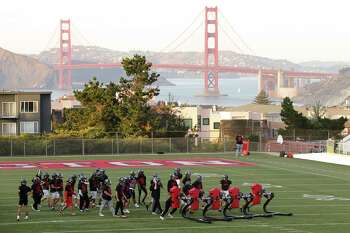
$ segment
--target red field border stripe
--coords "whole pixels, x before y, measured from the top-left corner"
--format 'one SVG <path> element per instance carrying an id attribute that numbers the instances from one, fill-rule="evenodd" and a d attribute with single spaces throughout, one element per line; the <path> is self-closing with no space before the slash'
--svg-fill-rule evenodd
<path id="1" fill-rule="evenodd" d="M 203 159 L 187 159 L 165 160 L 72 160 L 50 161 L 21 162 L 0 162 L 0 170 L 12 170 L 19 169 L 17 170 L 30 169 L 65 169 L 88 168 L 140 168 L 163 167 L 210 167 L 208 166 L 218 167 L 222 166 L 227 167 L 236 167 L 255 166 L 254 163 L 243 162 L 236 160 L 232 160 L 217 158 L 207 158 Z"/>

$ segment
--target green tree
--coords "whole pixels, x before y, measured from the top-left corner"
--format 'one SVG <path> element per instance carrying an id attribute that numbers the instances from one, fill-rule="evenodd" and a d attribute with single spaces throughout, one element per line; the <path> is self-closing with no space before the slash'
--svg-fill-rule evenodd
<path id="1" fill-rule="evenodd" d="M 159 89 L 151 85 L 159 78 L 159 74 L 150 71 L 152 64 L 146 61 L 144 56 L 135 55 L 133 58 L 124 58 L 122 62 L 123 67 L 126 73 L 127 77 L 121 77 L 119 83 L 110 82 L 109 84 L 105 85 L 94 78 L 86 84 L 83 90 L 73 92 L 82 105 L 82 109 L 68 111 L 65 115 L 65 121 L 58 130 L 60 133 L 75 134 L 91 137 L 103 137 L 112 132 L 119 132 L 121 136 L 140 136 L 149 135 L 151 131 L 175 129 L 181 126 L 180 121 L 174 112 L 164 107 L 160 114 L 154 106 L 149 105 L 150 100 L 159 94 Z M 167 123 L 166 128 L 162 122 L 165 117 Z"/>
<path id="2" fill-rule="evenodd" d="M 295 110 L 293 104 L 293 103 L 289 97 L 285 97 L 282 102 L 281 105 L 281 113 L 280 113 L 282 121 L 286 124 L 287 128 L 287 129 L 291 129 L 300 128 L 306 129 L 310 128 L 308 119 L 300 113 Z"/>
<path id="3" fill-rule="evenodd" d="M 271 102 L 267 93 L 263 90 L 261 90 L 256 97 L 255 96 L 254 103 L 257 104 L 267 105 L 271 104 Z"/>
<path id="4" fill-rule="evenodd" d="M 282 107 L 280 115 L 282 120 L 286 125 L 286 130 L 295 129 L 310 129 L 325 130 L 329 130 L 339 132 L 344 129 L 344 125 L 348 118 L 341 117 L 337 119 L 331 119 L 324 117 L 325 113 L 321 104 L 318 104 L 313 107 L 312 119 L 309 119 L 301 114 L 295 110 L 293 106 L 293 103 L 289 97 L 283 99 L 281 106 Z"/>

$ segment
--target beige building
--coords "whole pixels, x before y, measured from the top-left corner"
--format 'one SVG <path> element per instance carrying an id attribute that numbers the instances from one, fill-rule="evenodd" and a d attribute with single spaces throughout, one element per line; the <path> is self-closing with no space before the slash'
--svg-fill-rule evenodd
<path id="1" fill-rule="evenodd" d="M 222 121 L 231 120 L 245 120 L 262 121 L 267 122 L 267 128 L 271 131 L 273 135 L 277 134 L 277 129 L 285 127 L 280 115 L 281 109 L 281 105 L 261 105 L 252 103 L 245 105 L 233 107 L 200 106 L 187 106 L 177 107 L 178 113 L 185 119 L 186 125 L 190 128 L 197 128 L 200 137 L 220 137 L 220 125 Z M 343 116 L 350 119 L 350 109 L 341 107 L 330 107 L 326 109 L 325 117 L 335 119 Z M 312 117 L 312 108 L 301 107 L 295 106 L 295 110 L 308 117 Z M 350 123 L 346 123 L 346 130 L 350 131 Z"/>
<path id="2" fill-rule="evenodd" d="M 64 96 L 60 97 L 59 98 L 51 102 L 52 109 L 57 110 L 62 110 L 66 108 L 68 109 L 72 108 L 79 107 L 81 106 L 80 102 L 76 100 L 75 96 L 71 95 L 66 96 L 65 94 Z"/>

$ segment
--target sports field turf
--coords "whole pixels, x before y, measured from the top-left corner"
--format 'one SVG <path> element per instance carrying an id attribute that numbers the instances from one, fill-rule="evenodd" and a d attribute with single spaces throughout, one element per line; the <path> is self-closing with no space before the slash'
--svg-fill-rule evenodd
<path id="1" fill-rule="evenodd" d="M 224 173 L 228 174 L 234 185 L 240 187 L 243 192 L 247 192 L 250 188 L 242 184 L 247 183 L 259 182 L 272 185 L 268 190 L 275 192 L 276 196 L 269 209 L 295 213 L 292 217 L 277 216 L 270 218 L 257 218 L 250 220 L 235 220 L 231 222 L 214 222 L 210 224 L 202 224 L 184 219 L 177 213 L 174 219 L 168 219 L 161 221 L 158 216 L 153 215 L 142 208 L 130 208 L 131 212 L 127 219 L 113 218 L 108 210 L 104 211 L 106 217 L 99 217 L 96 209 L 91 209 L 86 213 L 77 212 L 77 216 L 70 216 L 68 211 L 62 216 L 58 216 L 55 212 L 51 211 L 44 205 L 41 212 L 30 212 L 30 220 L 16 221 L 17 190 L 21 177 L 26 177 L 29 182 L 36 170 L 0 170 L 0 232 L 9 233 L 19 232 L 24 233 L 68 233 L 121 232 L 162 232 L 166 233 L 175 232 L 215 232 L 220 233 L 231 232 L 250 233 L 257 232 L 270 233 L 274 232 L 297 233 L 311 232 L 316 233 L 345 233 L 350 232 L 350 167 L 295 159 L 289 159 L 263 154 L 254 154 L 246 158 L 238 158 L 242 161 L 253 162 L 257 166 L 237 167 L 191 167 L 192 172 L 204 174 L 204 189 L 207 190 L 218 185 L 219 180 Z M 146 159 L 188 159 L 192 157 L 236 159 L 232 154 L 212 154 L 196 155 L 180 154 L 178 155 L 135 155 L 115 157 L 97 156 L 88 156 L 87 159 L 121 159 L 125 160 Z M 165 185 L 173 168 L 144 169 L 149 182 L 151 175 L 156 172 L 161 175 L 162 180 Z M 117 178 L 128 174 L 131 168 L 119 168 L 117 169 L 107 169 L 107 173 L 112 181 L 113 191 L 115 186 Z M 81 173 L 90 174 L 94 169 L 68 169 L 55 171 L 62 172 L 65 178 L 74 173 L 77 174 Z M 43 158 L 28 158 L 0 158 L 0 161 L 24 161 L 43 160 Z M 69 159 L 82 160 L 82 157 L 58 157 L 49 159 Z M 161 202 L 163 207 L 167 191 L 163 189 Z M 304 197 L 304 195 L 325 195 L 316 200 L 314 196 Z M 251 210 L 257 212 L 261 211 L 261 207 L 255 207 Z M 324 200 L 324 196 L 329 196 L 328 200 Z M 189 168 L 183 168 L 184 172 Z M 54 170 L 48 170 L 49 174 Z M 346 198 L 341 200 L 336 198 Z"/>

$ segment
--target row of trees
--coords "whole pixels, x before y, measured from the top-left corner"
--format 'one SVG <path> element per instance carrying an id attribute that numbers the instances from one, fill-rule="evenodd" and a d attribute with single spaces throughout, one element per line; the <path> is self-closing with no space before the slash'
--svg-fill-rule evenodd
<path id="1" fill-rule="evenodd" d="M 119 83 L 110 82 L 109 84 L 104 84 L 98 81 L 94 78 L 86 84 L 83 90 L 74 91 L 75 98 L 81 102 L 82 108 L 76 109 L 66 109 L 64 112 L 64 123 L 58 126 L 55 130 L 56 134 L 71 136 L 81 136 L 95 138 L 107 136 L 108 132 L 119 132 L 121 137 L 133 137 L 150 135 L 154 131 L 160 132 L 173 131 L 186 131 L 183 121 L 172 108 L 172 106 L 161 102 L 155 105 L 149 105 L 150 100 L 159 94 L 159 89 L 151 85 L 158 79 L 159 74 L 150 71 L 152 64 L 146 61 L 144 56 L 135 55 L 133 58 L 123 58 L 122 65 L 127 77 L 121 77 Z"/>
<path id="2" fill-rule="evenodd" d="M 341 117 L 337 119 L 330 119 L 325 116 L 325 110 L 323 106 L 318 101 L 312 108 L 312 114 L 310 118 L 306 117 L 301 113 L 295 110 L 292 101 L 289 97 L 285 97 L 281 105 L 282 109 L 281 110 L 281 117 L 282 121 L 287 125 L 286 130 L 295 129 L 310 129 L 323 130 L 340 131 L 344 129 L 344 125 L 348 118 Z"/>
<path id="3" fill-rule="evenodd" d="M 288 97 L 283 99 L 281 106 L 281 120 L 285 123 L 286 127 L 285 132 L 288 131 L 297 129 L 316 130 L 328 130 L 338 132 L 342 131 L 347 120 L 346 118 L 342 117 L 335 119 L 330 119 L 325 116 L 326 110 L 324 106 L 318 101 L 311 107 L 311 117 L 306 117 L 301 113 L 295 110 L 293 104 L 292 100 Z M 258 104 L 267 105 L 271 104 L 271 101 L 267 93 L 263 90 L 254 98 L 254 103 Z M 283 132 L 283 130 L 280 131 Z"/>

